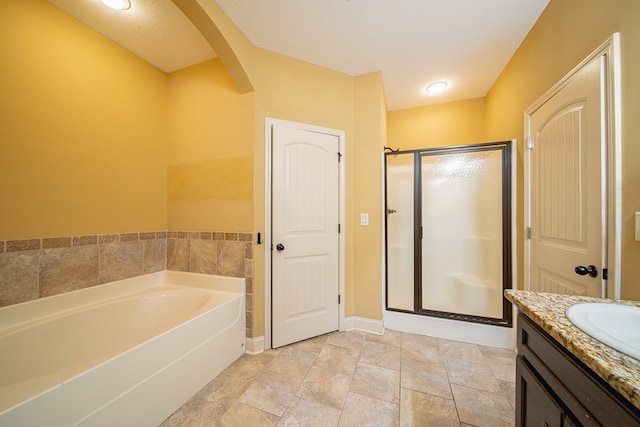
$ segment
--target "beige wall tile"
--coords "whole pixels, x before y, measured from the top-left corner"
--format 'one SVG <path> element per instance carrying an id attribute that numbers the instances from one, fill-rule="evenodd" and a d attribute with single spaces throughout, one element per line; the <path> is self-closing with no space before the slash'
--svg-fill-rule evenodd
<path id="1" fill-rule="evenodd" d="M 142 275 L 143 246 L 142 242 L 136 242 L 112 243 L 100 245 L 100 283 L 105 283 Z"/>
<path id="2" fill-rule="evenodd" d="M 36 250 L 41 248 L 41 239 L 29 239 L 31 240 L 26 240 L 6 241 L 6 252 L 16 252 L 21 251 Z"/>
<path id="3" fill-rule="evenodd" d="M 120 235 L 118 234 L 110 234 L 108 235 L 102 235 L 98 236 L 98 243 L 102 244 L 105 243 L 112 243 L 119 242 L 120 240 Z"/>
<path id="4" fill-rule="evenodd" d="M 39 258 L 38 251 L 22 251 L 13 253 L 4 253 L 0 254 L 0 306 L 5 306 L 38 298 L 38 278 Z"/>
<path id="5" fill-rule="evenodd" d="M 177 271 L 189 271 L 189 241 L 185 239 L 169 238 L 167 240 L 167 269 Z"/>
<path id="6" fill-rule="evenodd" d="M 120 240 L 121 242 L 125 242 L 138 241 L 139 239 L 139 233 L 122 233 L 120 236 Z"/>
<path id="7" fill-rule="evenodd" d="M 218 241 L 218 257 L 217 262 L 218 274 L 227 276 L 238 277 L 245 277 L 245 270 L 244 259 L 245 245 L 243 242 L 224 240 L 226 241 Z"/>
<path id="8" fill-rule="evenodd" d="M 42 239 L 42 249 L 56 248 L 65 247 L 70 247 L 72 243 L 72 237 L 59 237 L 57 238 L 46 238 Z"/>
<path id="9" fill-rule="evenodd" d="M 167 249 L 167 239 L 154 239 L 150 240 L 142 240 L 143 248 L 143 273 L 146 274 L 165 270 L 167 263 L 166 259 Z"/>
<path id="10" fill-rule="evenodd" d="M 211 240 L 189 240 L 189 271 L 197 273 L 212 274 L 218 274 L 217 261 L 217 252 L 218 242 Z"/>
<path id="11" fill-rule="evenodd" d="M 99 251 L 97 245 L 86 246 L 68 247 L 49 249 L 45 249 L 41 252 L 40 259 L 39 286 L 39 297 L 45 297 L 84 288 L 95 285 L 99 283 L 99 275 L 98 271 L 99 263 Z"/>
<path id="12" fill-rule="evenodd" d="M 98 241 L 98 237 L 94 235 L 89 235 L 91 236 L 81 236 L 73 237 L 73 246 L 91 245 L 95 245 Z"/>

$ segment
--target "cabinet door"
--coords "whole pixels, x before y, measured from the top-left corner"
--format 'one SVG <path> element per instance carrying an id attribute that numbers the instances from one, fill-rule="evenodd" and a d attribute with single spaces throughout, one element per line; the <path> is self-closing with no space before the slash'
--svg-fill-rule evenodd
<path id="1" fill-rule="evenodd" d="M 556 403 L 555 399 L 548 393 L 545 387 L 531 371 L 522 357 L 518 356 L 516 361 L 517 395 L 518 396 L 516 412 L 517 416 L 517 425 L 525 427 L 563 427 L 563 411 Z"/>

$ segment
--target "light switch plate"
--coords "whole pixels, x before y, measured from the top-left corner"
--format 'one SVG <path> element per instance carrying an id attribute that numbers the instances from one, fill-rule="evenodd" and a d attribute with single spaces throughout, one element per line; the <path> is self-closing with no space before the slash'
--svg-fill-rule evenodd
<path id="1" fill-rule="evenodd" d="M 369 220 L 368 213 L 360 213 L 360 225 L 366 226 L 369 225 Z"/>
<path id="2" fill-rule="evenodd" d="M 640 212 L 635 212 L 635 239 L 636 241 L 640 241 Z"/>

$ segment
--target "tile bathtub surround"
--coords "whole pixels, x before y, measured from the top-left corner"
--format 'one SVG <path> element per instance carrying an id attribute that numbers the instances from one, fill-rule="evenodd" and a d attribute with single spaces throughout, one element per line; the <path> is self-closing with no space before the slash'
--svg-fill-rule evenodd
<path id="1" fill-rule="evenodd" d="M 8 241 L 0 241 L 0 307 L 97 285 L 159 271 L 164 269 L 246 278 L 246 307 L 247 337 L 253 337 L 252 317 L 253 299 L 252 285 L 253 267 L 253 250 L 252 233 L 213 231 L 159 231 L 147 232 L 64 237 Z"/>
<path id="2" fill-rule="evenodd" d="M 252 323 L 253 301 L 252 283 L 253 271 L 253 250 L 252 233 L 247 233 L 207 231 L 196 232 L 190 231 L 167 231 L 167 269 L 172 270 L 246 278 L 246 337 L 253 337 L 253 327 Z"/>
<path id="3" fill-rule="evenodd" d="M 519 310 L 525 314 L 617 391 L 637 408 L 640 408 L 640 361 L 616 350 L 591 337 L 573 325 L 566 316 L 566 310 L 572 305 L 580 303 L 614 303 L 635 306 L 640 306 L 640 302 L 634 301 L 615 300 L 583 296 L 511 290 L 507 290 L 505 294 L 506 298 L 517 306 Z"/>
<path id="4" fill-rule="evenodd" d="M 0 242 L 0 306 L 4 306 L 80 289 L 95 285 L 123 279 L 166 269 L 166 231 L 152 232 L 81 236 L 5 241 Z"/>
<path id="5" fill-rule="evenodd" d="M 203 388 L 164 422 L 160 427 L 225 425 L 270 426 L 306 425 L 323 426 L 492 426 L 513 426 L 515 419 L 515 351 L 386 330 L 383 336 L 356 331 L 332 333 L 252 356 L 244 355 Z"/>

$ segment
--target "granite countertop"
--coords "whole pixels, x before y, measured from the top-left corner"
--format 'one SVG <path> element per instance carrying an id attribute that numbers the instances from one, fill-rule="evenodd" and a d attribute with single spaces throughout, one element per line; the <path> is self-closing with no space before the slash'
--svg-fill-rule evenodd
<path id="1" fill-rule="evenodd" d="M 568 307 L 575 304 L 597 302 L 622 304 L 636 306 L 640 306 L 640 301 L 616 301 L 608 299 L 580 296 L 511 290 L 506 290 L 505 297 L 562 345 L 589 367 L 636 407 L 640 409 L 640 360 L 634 358 L 618 351 L 584 333 L 570 322 L 565 313 Z"/>

